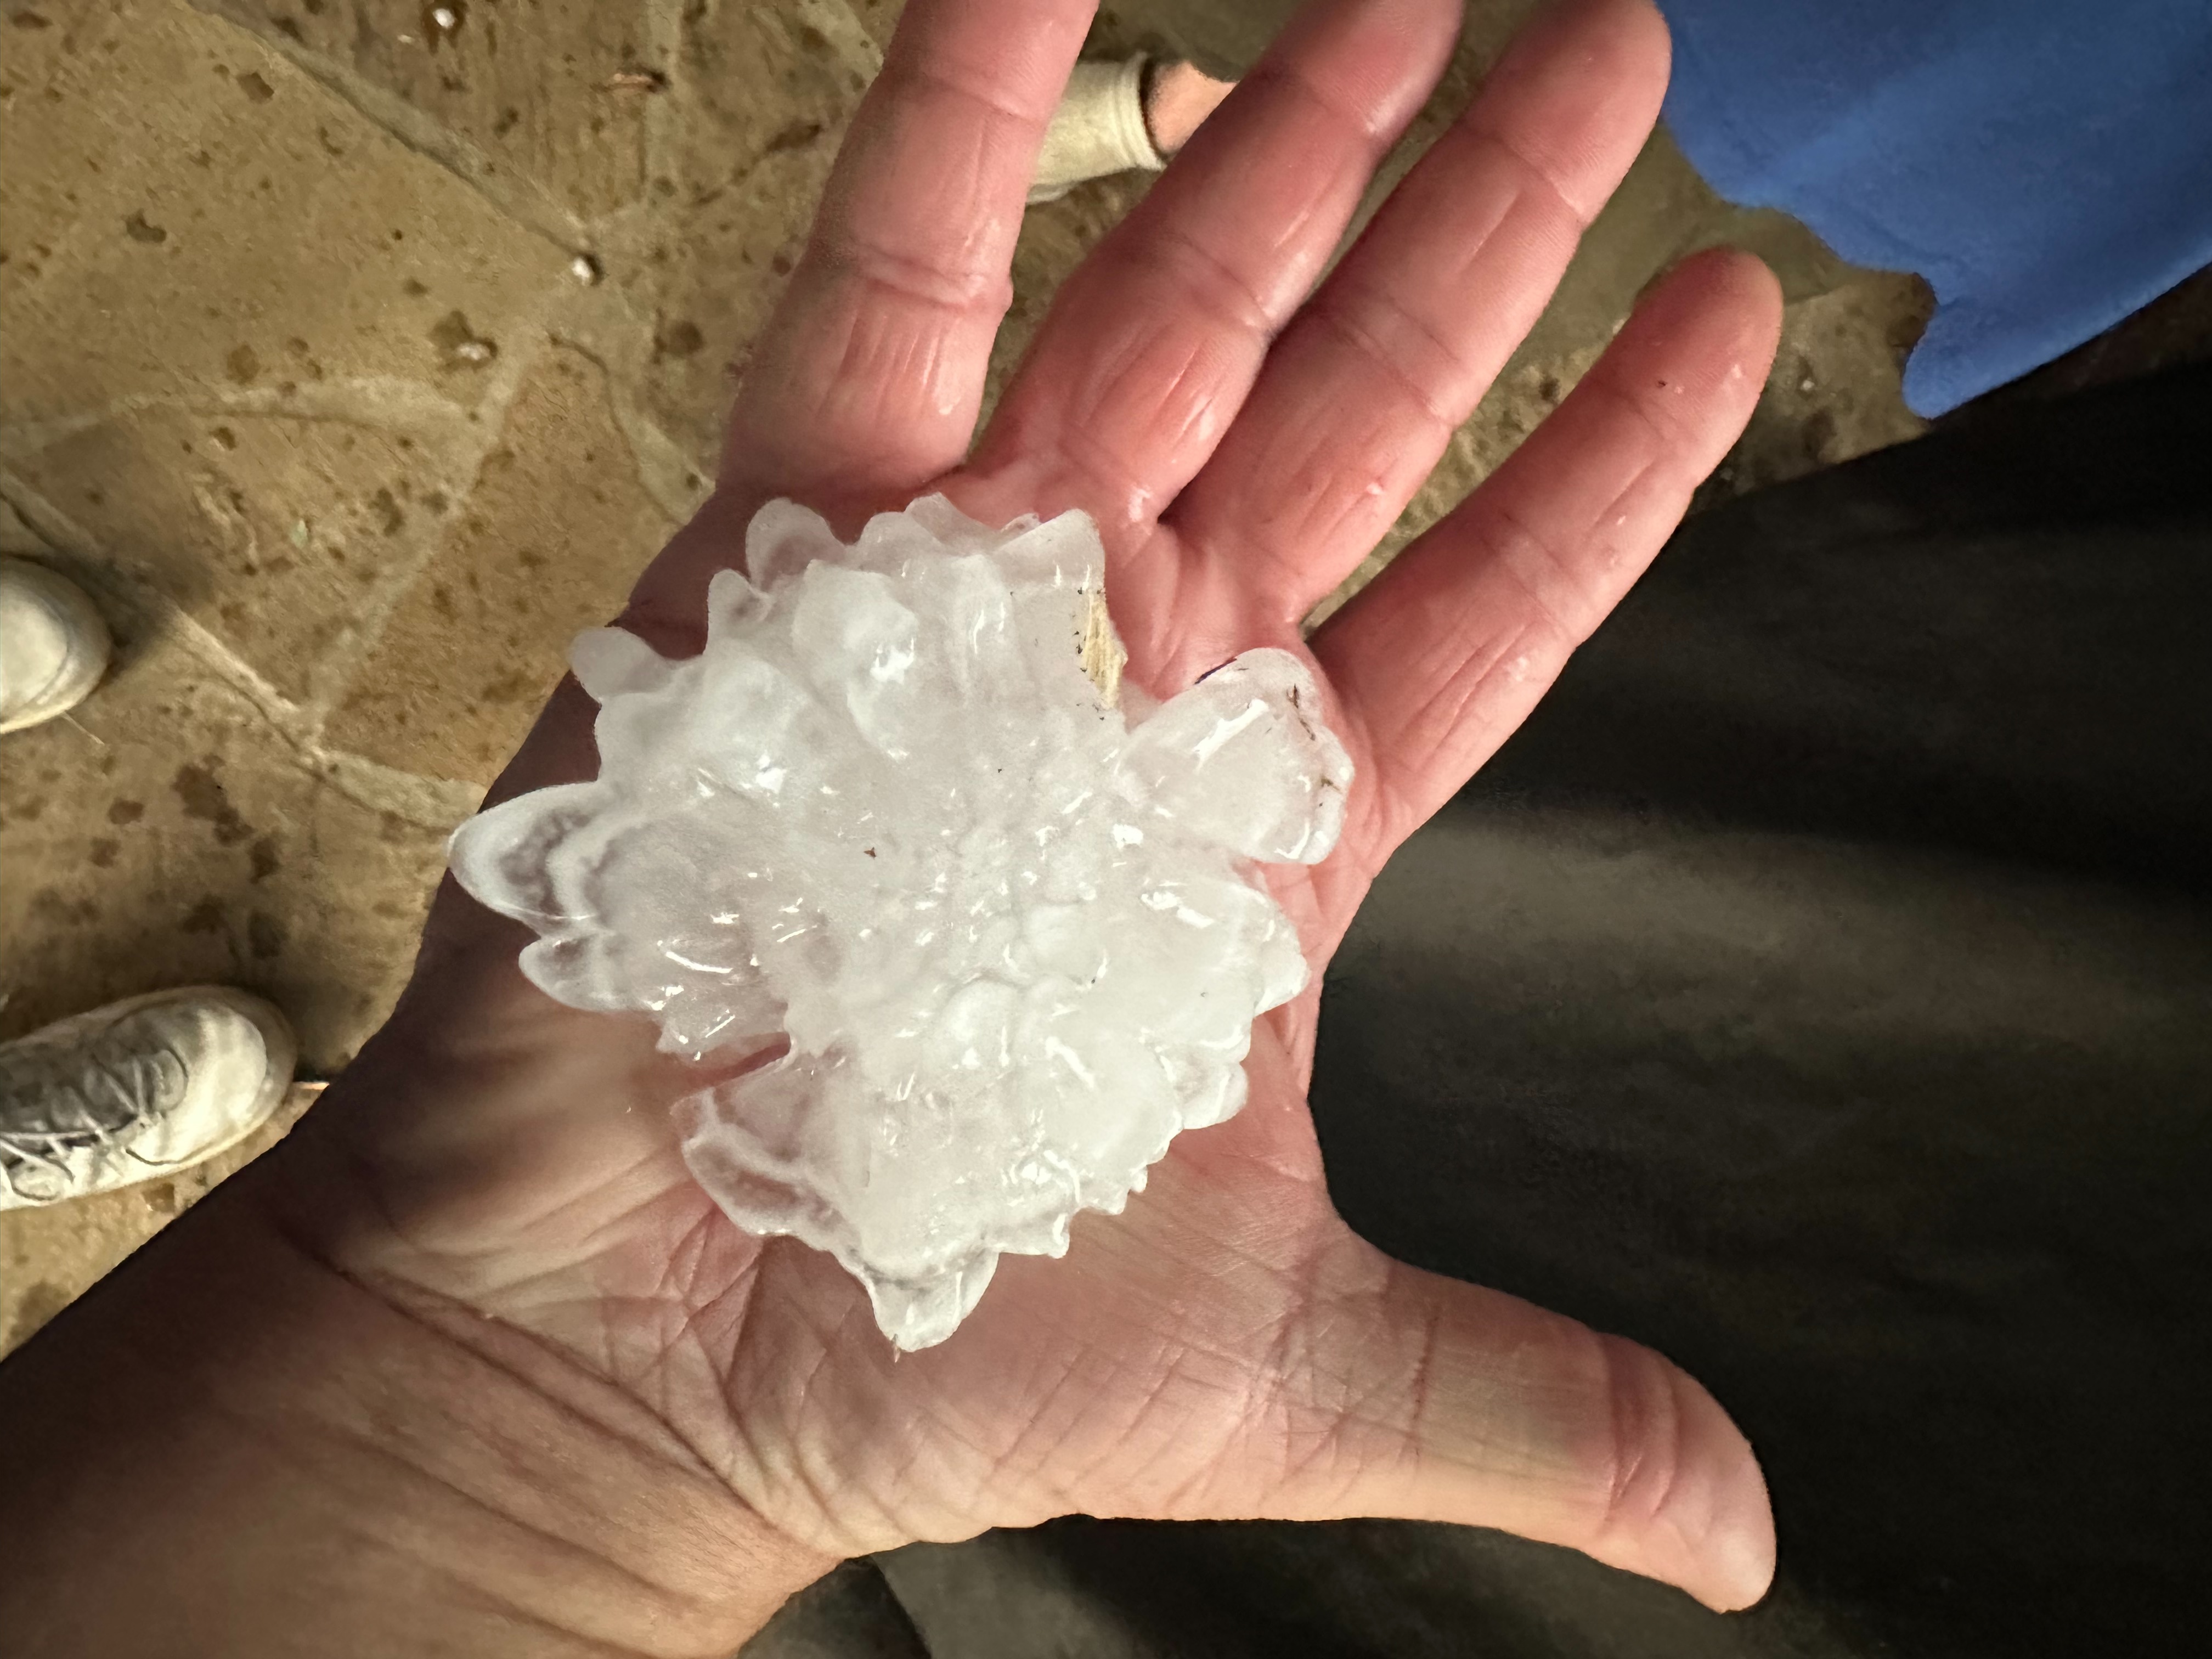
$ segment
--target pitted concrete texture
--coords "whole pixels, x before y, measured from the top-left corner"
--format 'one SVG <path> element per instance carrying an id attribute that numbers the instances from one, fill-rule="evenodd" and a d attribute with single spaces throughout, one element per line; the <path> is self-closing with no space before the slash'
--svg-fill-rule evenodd
<path id="1" fill-rule="evenodd" d="M 896 0 L 10 0 L 0 15 L 0 549 L 44 559 L 86 584 L 115 626 L 118 667 L 75 716 L 0 740 L 0 1036 L 138 991 L 196 980 L 236 982 L 273 996 L 298 1024 L 308 1079 L 343 1067 L 398 994 L 450 827 L 469 811 L 558 676 L 568 637 L 615 610 L 630 579 L 708 489 L 734 365 L 781 295 L 838 143 L 890 36 Z M 1896 385 L 1923 301 L 1912 280 L 1850 270 L 1789 221 L 1717 203 L 1662 137 L 1598 224 L 1559 297 L 1367 573 L 1489 471 L 1575 383 L 1654 274 L 1698 246 L 1745 240 L 1778 264 L 1791 302 L 1781 370 L 1718 491 L 1773 481 L 1914 434 Z M 0 1216 L 0 1352 L 13 1346 L 278 1129 L 206 1170 L 106 1198 Z M 1144 191 L 1144 179 L 1091 184 L 1029 216 L 992 383 L 1002 387 L 1063 276 Z M 1274 0 L 1127 0 L 1101 13 L 1094 49 L 1170 46 L 1242 68 L 1265 39 Z M 1443 125 L 1529 5 L 1478 7 L 1445 85 L 1382 184 Z"/>
<path id="2" fill-rule="evenodd" d="M 566 343 L 541 353 L 510 401 L 499 445 L 483 457 L 453 525 L 356 671 L 324 729 L 327 742 L 407 772 L 474 780 L 491 777 L 515 748 L 563 667 L 566 641 L 620 610 L 638 557 L 665 541 L 678 522 L 641 485 L 611 410 L 606 374 L 593 359 Z"/>

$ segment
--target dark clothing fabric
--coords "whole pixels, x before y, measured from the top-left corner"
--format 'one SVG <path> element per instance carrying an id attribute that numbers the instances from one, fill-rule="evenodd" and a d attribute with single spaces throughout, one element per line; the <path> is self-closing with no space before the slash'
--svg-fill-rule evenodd
<path id="1" fill-rule="evenodd" d="M 1780 1578 L 1765 1605 L 1730 1618 L 1568 1553 L 1468 1529 L 1411 1524 L 1147 1526 L 1078 1520 L 882 1559 L 896 1608 L 848 1645 L 758 1652 L 1082 1659 L 2050 1659 L 2201 1653 L 2212 1613 L 2203 1549 L 2212 1444 L 2203 1423 L 2212 1356 L 2212 372 L 2193 371 L 1974 422 L 1693 520 L 1504 752 L 1389 865 L 1328 977 L 1313 1097 L 1335 1197 L 1356 1228 L 1408 1261 L 1509 1290 L 1659 1347 L 1711 1385 L 1759 1449 L 1780 1519 Z"/>

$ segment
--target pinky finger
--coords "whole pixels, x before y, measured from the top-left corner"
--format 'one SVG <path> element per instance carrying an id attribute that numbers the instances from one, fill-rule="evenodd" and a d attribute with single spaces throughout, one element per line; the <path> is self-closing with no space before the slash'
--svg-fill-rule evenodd
<path id="1" fill-rule="evenodd" d="M 1779 332 L 1780 295 L 1772 275 L 1752 256 L 1721 250 L 1685 262 L 1652 292 L 1583 383 L 1498 471 L 1318 632 L 1311 641 L 1367 760 L 1361 843 L 1377 864 L 1449 799 L 1522 723 L 1579 645 L 1623 597 L 1676 527 L 1694 489 L 1735 443 L 1755 405 Z"/>

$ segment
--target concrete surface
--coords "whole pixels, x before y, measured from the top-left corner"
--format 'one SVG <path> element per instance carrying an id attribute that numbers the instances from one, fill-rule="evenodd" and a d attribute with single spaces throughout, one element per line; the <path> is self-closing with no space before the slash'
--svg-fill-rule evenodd
<path id="1" fill-rule="evenodd" d="M 343 1066 L 398 993 L 450 826 L 466 814 L 557 676 L 567 637 L 614 610 L 632 574 L 705 493 L 733 363 L 778 295 L 831 157 L 895 21 L 896 0 L 453 0 L 450 33 L 413 0 L 12 0 L 0 15 L 0 550 L 42 558 L 86 583 L 112 619 L 120 650 L 112 678 L 76 714 L 0 744 L 0 1036 L 143 989 L 221 980 L 269 994 L 296 1020 L 309 1079 Z M 1917 433 L 1897 394 L 1899 364 L 1925 312 L 1916 280 L 1844 267 L 1794 223 L 1717 203 L 1661 137 L 1596 228 L 1559 300 L 1370 568 L 1497 464 L 1586 369 L 1646 282 L 1687 251 L 1745 240 L 1778 264 L 1791 301 L 1778 375 L 1717 492 L 1781 479 Z M 0 1352 L 4 1353 L 198 1194 L 237 1160 L 112 1197 L 0 1216 Z M 1091 185 L 1030 217 L 994 383 L 1001 384 L 1062 276 L 1145 187 L 1130 178 Z M 1161 42 L 1244 62 L 1268 8 L 1128 2 L 1101 15 L 1098 49 Z M 1527 4 L 1483 6 L 1414 148 L 1449 118 Z"/>

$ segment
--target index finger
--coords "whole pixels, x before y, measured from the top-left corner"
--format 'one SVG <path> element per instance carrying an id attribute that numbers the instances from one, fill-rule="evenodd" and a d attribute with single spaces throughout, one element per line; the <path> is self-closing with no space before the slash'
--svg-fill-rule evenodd
<path id="1" fill-rule="evenodd" d="M 819 501 L 880 499 L 927 483 L 963 459 L 979 411 L 991 343 L 1011 298 L 1009 268 L 1036 156 L 1095 9 L 1091 0 L 912 0 L 840 152 L 805 255 L 752 359 L 733 410 L 722 483 L 740 495 L 810 494 Z"/>

